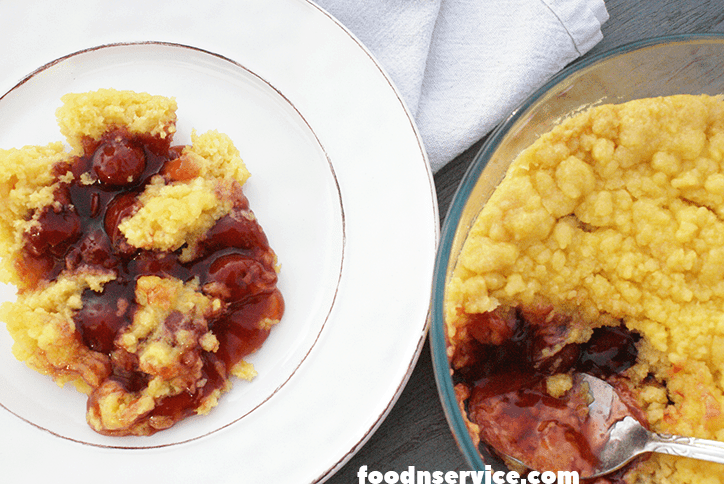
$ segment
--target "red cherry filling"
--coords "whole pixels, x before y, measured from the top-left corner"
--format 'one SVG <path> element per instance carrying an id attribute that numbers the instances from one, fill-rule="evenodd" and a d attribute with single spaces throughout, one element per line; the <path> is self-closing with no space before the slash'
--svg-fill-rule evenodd
<path id="1" fill-rule="evenodd" d="M 92 167 L 93 171 L 101 182 L 115 186 L 120 186 L 132 184 L 138 181 L 146 167 L 146 158 L 143 149 L 135 144 L 129 139 L 118 136 L 101 144 L 95 151 L 92 158 Z"/>

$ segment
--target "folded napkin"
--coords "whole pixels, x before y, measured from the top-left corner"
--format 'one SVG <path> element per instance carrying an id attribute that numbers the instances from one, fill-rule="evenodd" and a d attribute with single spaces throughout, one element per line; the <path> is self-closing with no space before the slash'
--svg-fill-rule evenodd
<path id="1" fill-rule="evenodd" d="M 609 17 L 603 0 L 364 0 L 314 0 L 317 4 L 339 20 L 371 51 L 396 85 L 416 121 L 434 171 L 438 170 L 496 126 L 504 117 L 537 88 L 567 64 L 589 50 L 602 38 L 601 26 Z"/>

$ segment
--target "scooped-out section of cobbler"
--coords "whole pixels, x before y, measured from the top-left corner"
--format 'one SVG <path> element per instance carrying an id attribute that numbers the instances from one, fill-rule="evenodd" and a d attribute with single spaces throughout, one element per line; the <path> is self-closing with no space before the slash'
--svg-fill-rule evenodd
<path id="1" fill-rule="evenodd" d="M 587 471 L 596 468 L 596 437 L 588 428 L 587 392 L 576 384 L 578 374 L 591 374 L 612 383 L 629 413 L 655 432 L 724 441 L 724 102 L 721 97 L 679 95 L 591 107 L 564 120 L 519 155 L 470 228 L 446 292 L 446 331 L 451 369 L 460 408 L 475 442 L 544 470 Z M 724 484 L 724 465 L 669 455 L 649 454 L 594 483 Z"/>
<path id="2" fill-rule="evenodd" d="M 250 174 L 229 137 L 216 131 L 192 135 L 191 145 L 173 145 L 177 104 L 172 98 L 103 88 L 93 92 L 65 95 L 57 112 L 58 123 L 71 151 L 61 142 L 0 151 L 0 248 L 2 280 L 18 287 L 17 299 L 0 306 L 0 314 L 14 340 L 13 353 L 18 359 L 62 385 L 69 382 L 88 395 L 87 420 L 92 429 L 104 435 L 149 435 L 170 427 L 188 416 L 208 413 L 231 386 L 231 376 L 251 381 L 257 373 L 245 358 L 259 349 L 284 313 L 284 300 L 277 286 L 279 265 L 242 189 Z"/>

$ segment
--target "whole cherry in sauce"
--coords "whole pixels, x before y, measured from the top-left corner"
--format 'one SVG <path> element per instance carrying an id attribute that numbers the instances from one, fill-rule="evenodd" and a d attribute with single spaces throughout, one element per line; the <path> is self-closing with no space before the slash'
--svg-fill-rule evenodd
<path id="1" fill-rule="evenodd" d="M 112 281 L 105 284 L 102 293 L 86 290 L 83 295 L 83 306 L 76 316 L 76 327 L 84 344 L 93 351 L 110 354 L 114 347 L 114 340 L 119 330 L 126 326 L 132 316 L 133 308 L 131 304 L 133 299 L 133 293 L 127 284 Z"/>
<path id="2" fill-rule="evenodd" d="M 202 249 L 207 253 L 221 249 L 231 247 L 250 250 L 256 247 L 262 247 L 268 244 L 267 238 L 256 221 L 246 216 L 244 216 L 242 212 L 237 210 L 219 219 L 215 225 L 209 230 L 205 239 L 202 243 Z M 240 203 L 248 203 L 244 197 Z"/>
<path id="3" fill-rule="evenodd" d="M 92 157 L 92 169 L 100 181 L 109 185 L 120 186 L 136 183 L 146 168 L 146 157 L 143 148 L 134 143 L 126 137 L 117 136 L 99 144 Z"/>
<path id="4" fill-rule="evenodd" d="M 67 190 L 61 188 L 55 193 L 56 202 L 41 210 L 37 220 L 37 224 L 32 226 L 27 234 L 27 250 L 34 256 L 41 256 L 47 252 L 57 255 L 63 253 L 69 245 L 77 241 L 81 235 L 81 220 L 73 205 L 71 204 Z"/>
<path id="5" fill-rule="evenodd" d="M 234 253 L 221 256 L 213 261 L 210 267 L 207 280 L 223 285 L 228 298 L 236 301 L 240 301 L 262 292 L 268 292 L 273 289 L 277 278 L 274 269 L 266 268 L 259 262 L 244 255 Z"/>
<path id="6" fill-rule="evenodd" d="M 133 192 L 126 192 L 118 195 L 109 202 L 105 214 L 103 221 L 103 227 L 112 247 L 116 250 L 123 253 L 131 253 L 136 250 L 126 242 L 125 237 L 119 228 L 119 224 L 126 218 L 134 214 L 137 204 L 137 194 Z"/>

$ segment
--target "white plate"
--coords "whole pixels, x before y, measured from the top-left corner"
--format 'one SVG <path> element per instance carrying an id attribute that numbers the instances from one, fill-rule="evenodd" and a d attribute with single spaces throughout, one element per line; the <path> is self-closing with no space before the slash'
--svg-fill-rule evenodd
<path id="1" fill-rule="evenodd" d="M 240 383 L 209 417 L 192 419 L 147 439 L 100 437 L 85 424 L 83 397 L 70 386 L 64 389 L 49 386 L 46 378 L 17 364 L 8 350 L 12 342 L 7 332 L 0 333 L 0 395 L 0 405 L 23 420 L 63 438 L 92 445 L 143 448 L 177 444 L 204 436 L 234 423 L 257 408 L 287 382 L 313 348 L 333 306 L 341 274 L 344 251 L 344 209 L 333 167 L 309 126 L 291 104 L 265 82 L 231 61 L 199 50 L 173 44 L 142 43 L 107 46 L 75 53 L 41 70 L 0 99 L 0 146 L 42 144 L 60 137 L 54 114 L 65 92 L 83 92 L 109 86 L 172 96 L 178 101 L 176 143 L 190 144 L 192 128 L 200 133 L 214 128 L 231 136 L 253 175 L 244 190 L 282 265 L 279 286 L 285 297 L 285 324 L 276 326 L 261 350 L 248 359 L 260 374 L 253 384 Z M 53 404 L 37 405 L 46 400 Z"/>
<path id="2" fill-rule="evenodd" d="M 394 404 L 416 361 L 425 336 L 433 262 L 438 235 L 436 197 L 422 145 L 413 123 L 392 85 L 371 57 L 347 31 L 311 3 L 294 0 L 266 0 L 216 8 L 213 22 L 202 23 L 207 33 L 178 34 L 185 3 L 170 17 L 158 5 L 141 2 L 148 18 L 164 18 L 144 31 L 165 42 L 137 43 L 137 25 L 122 15 L 107 29 L 82 41 L 66 32 L 113 13 L 80 8 L 38 21 L 39 32 L 58 40 L 18 60 L 16 49 L 29 32 L 0 20 L 0 31 L 11 40 L 0 48 L 0 92 L 10 91 L 0 99 L 0 148 L 61 140 L 53 115 L 62 94 L 106 87 L 146 91 L 176 97 L 179 106 L 177 142 L 188 142 L 191 130 L 218 129 L 232 138 L 253 175 L 244 189 L 282 264 L 280 283 L 288 307 L 284 318 L 252 360 L 260 374 L 252 383 L 238 382 L 208 416 L 191 419 L 149 438 L 106 438 L 91 431 L 84 422 L 85 398 L 70 388 L 58 388 L 49 379 L 30 370 L 10 356 L 11 339 L 3 327 L 0 331 L 0 471 L 7 482 L 73 478 L 75 482 L 128 482 L 127 468 L 138 482 L 317 482 L 325 480 L 361 447 Z M 48 53 L 57 58 L 13 87 L 13 72 L 32 61 L 48 62 Z"/>

